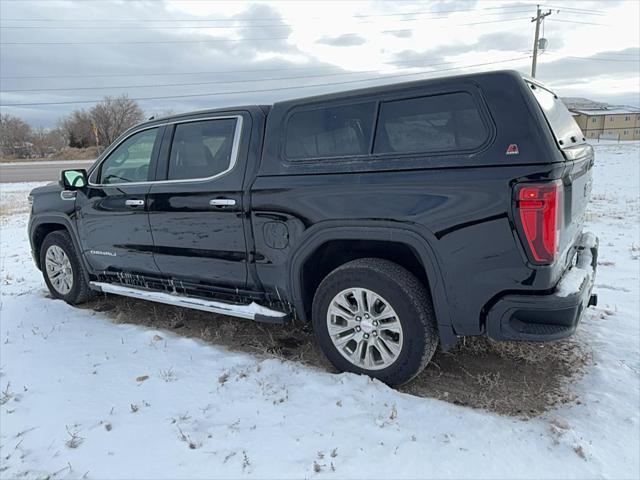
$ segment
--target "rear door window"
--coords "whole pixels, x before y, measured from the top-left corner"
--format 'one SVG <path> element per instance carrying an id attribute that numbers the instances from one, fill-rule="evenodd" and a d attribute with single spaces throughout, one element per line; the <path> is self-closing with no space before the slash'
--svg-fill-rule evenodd
<path id="1" fill-rule="evenodd" d="M 226 118 L 201 121 L 197 121 L 178 124 L 175 128 L 169 161 L 168 180 L 202 179 L 214 176 L 224 172 L 230 168 L 237 118 Z"/>
<path id="2" fill-rule="evenodd" d="M 373 153 L 377 154 L 394 153 L 423 153 L 473 149 L 482 145 L 489 136 L 473 98 L 469 93 L 454 93 L 384 102 L 380 105 L 380 109 Z"/>
<path id="3" fill-rule="evenodd" d="M 528 83 L 532 92 L 538 103 L 560 147 L 566 147 L 582 143 L 584 143 L 582 131 L 564 104 L 559 97 L 549 90 L 539 85 Z"/>
<path id="4" fill-rule="evenodd" d="M 290 116 L 287 124 L 285 146 L 286 156 L 290 159 L 304 159 L 362 155 L 368 154 L 371 140 L 375 110 L 375 102 L 337 106 L 295 112 Z"/>

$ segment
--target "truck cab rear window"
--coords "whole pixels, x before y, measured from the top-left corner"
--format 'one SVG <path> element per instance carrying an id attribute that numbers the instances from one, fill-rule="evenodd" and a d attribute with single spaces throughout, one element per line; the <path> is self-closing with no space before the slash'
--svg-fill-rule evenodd
<path id="1" fill-rule="evenodd" d="M 302 159 L 365 155 L 369 153 L 375 110 L 375 102 L 338 106 L 333 106 L 293 113 L 288 120 L 285 148 L 286 156 L 290 159 Z"/>
<path id="2" fill-rule="evenodd" d="M 466 93 L 453 93 L 432 96 L 385 102 L 381 103 L 373 154 L 396 153 L 422 153 L 472 149 L 480 146 L 487 138 L 488 134 L 471 95 Z"/>

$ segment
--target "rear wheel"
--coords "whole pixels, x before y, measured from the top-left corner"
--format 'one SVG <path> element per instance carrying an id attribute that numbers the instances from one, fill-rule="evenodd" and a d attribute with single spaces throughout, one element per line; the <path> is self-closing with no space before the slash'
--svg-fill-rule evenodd
<path id="1" fill-rule="evenodd" d="M 53 296 L 75 305 L 88 300 L 96 293 L 90 289 L 86 273 L 69 235 L 65 230 L 59 230 L 51 233 L 45 237 L 40 249 L 40 265 L 47 287 Z"/>
<path id="2" fill-rule="evenodd" d="M 383 259 L 365 258 L 349 262 L 330 273 L 321 283 L 316 292 L 313 304 L 313 324 L 320 346 L 333 365 L 340 370 L 366 374 L 392 385 L 398 385 L 408 382 L 421 371 L 434 354 L 439 340 L 430 296 L 427 290 L 417 278 L 401 266 Z"/>

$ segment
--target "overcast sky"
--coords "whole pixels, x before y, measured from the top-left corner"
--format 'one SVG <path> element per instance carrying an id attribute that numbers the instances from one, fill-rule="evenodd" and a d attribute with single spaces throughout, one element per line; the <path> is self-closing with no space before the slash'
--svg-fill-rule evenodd
<path id="1" fill-rule="evenodd" d="M 0 66 L 2 112 L 19 116 L 36 126 L 54 127 L 59 118 L 78 108 L 87 108 L 106 95 L 126 94 L 138 100 L 148 115 L 242 104 L 271 103 L 277 100 L 365 86 L 483 70 L 516 69 L 529 74 L 534 31 L 535 4 L 527 1 L 495 1 L 455 0 L 391 2 L 377 1 L 343 2 L 238 2 L 161 0 L 0 0 L 1 51 Z M 554 88 L 561 96 L 579 96 L 617 104 L 640 105 L 640 0 L 570 1 L 554 0 L 544 7 L 554 10 L 544 23 L 544 35 L 549 45 L 539 59 L 537 78 Z"/>

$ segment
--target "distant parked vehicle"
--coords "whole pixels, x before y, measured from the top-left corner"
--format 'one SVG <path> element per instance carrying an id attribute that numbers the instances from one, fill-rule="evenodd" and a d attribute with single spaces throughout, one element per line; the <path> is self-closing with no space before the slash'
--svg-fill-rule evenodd
<path id="1" fill-rule="evenodd" d="M 598 247 L 597 238 L 583 230 L 594 159 L 593 151 L 558 97 L 543 85 L 509 70 L 376 87 L 277 103 L 271 106 L 231 107 L 157 119 L 135 126 L 118 139 L 88 170 L 62 171 L 60 184 L 34 189 L 29 232 L 34 258 L 53 296 L 77 305 L 100 291 L 274 323 L 286 322 L 294 316 L 312 322 L 318 342 L 331 362 L 340 370 L 365 373 L 395 386 L 409 381 L 427 364 L 438 346 L 449 349 L 460 336 L 485 335 L 496 340 L 547 341 L 572 335 L 586 307 L 597 302 L 592 292 Z"/>

